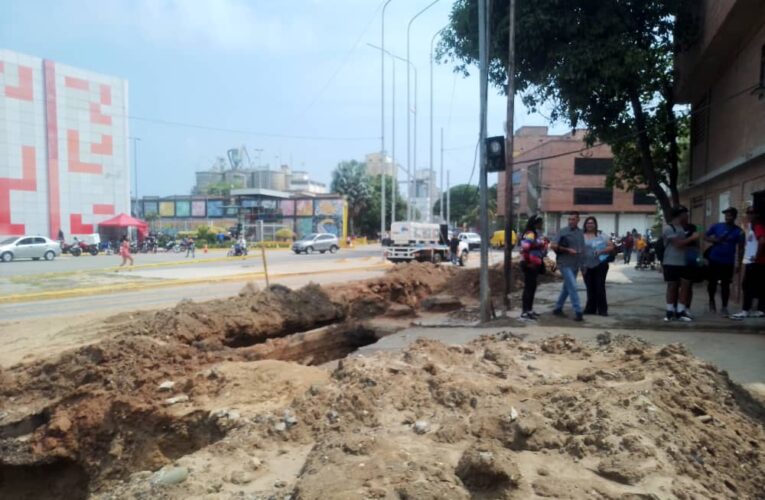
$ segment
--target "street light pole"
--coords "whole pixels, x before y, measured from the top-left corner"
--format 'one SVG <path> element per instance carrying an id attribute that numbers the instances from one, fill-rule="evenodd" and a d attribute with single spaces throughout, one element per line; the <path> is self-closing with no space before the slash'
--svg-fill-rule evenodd
<path id="1" fill-rule="evenodd" d="M 409 112 L 411 111 L 410 94 L 410 79 L 409 66 L 407 66 L 407 155 L 407 169 L 410 173 L 409 178 L 411 181 L 412 157 L 412 150 L 410 145 L 411 135 L 410 121 Z M 411 61 L 410 54 L 410 38 L 411 26 L 416 19 L 440 0 L 435 0 L 418 12 L 411 18 L 407 26 L 406 53 L 406 58 L 407 62 Z M 414 142 L 414 164 L 415 180 L 416 180 L 416 126 L 416 96 L 417 92 L 416 83 L 416 75 L 415 78 L 415 119 Z M 412 196 L 412 187 L 410 181 L 409 192 L 409 200 L 408 207 L 409 220 L 413 219 L 411 206 Z"/>
<path id="2" fill-rule="evenodd" d="M 384 5 L 382 10 L 381 27 L 381 120 L 381 148 L 380 152 L 381 156 L 381 209 L 380 236 L 381 242 L 385 232 L 385 220 L 386 216 L 385 212 L 386 190 L 385 159 L 385 63 L 385 14 L 387 6 L 393 0 L 387 0 Z"/>
<path id="3" fill-rule="evenodd" d="M 137 158 L 137 142 L 142 140 L 138 137 L 131 137 L 133 142 L 134 170 L 134 196 L 136 207 L 136 215 L 138 215 L 139 202 L 138 193 L 138 181 Z"/>
<path id="4" fill-rule="evenodd" d="M 429 129 L 430 147 L 430 181 L 428 193 L 428 222 L 432 222 L 432 200 L 431 196 L 432 190 L 432 186 L 435 184 L 434 179 L 434 168 L 433 153 L 434 149 L 433 138 L 433 112 L 434 108 L 433 101 L 434 87 L 433 83 L 434 81 L 433 76 L 434 56 L 433 51 L 435 38 L 447 27 L 444 27 L 435 32 L 431 39 L 430 48 L 430 125 Z M 440 175 L 444 175 L 442 171 Z M 441 180 L 441 184 L 443 184 L 443 180 Z M 442 206 L 440 210 L 441 212 L 443 207 Z"/>
<path id="5" fill-rule="evenodd" d="M 480 97 L 480 111 L 479 115 L 480 131 L 480 154 L 479 158 L 480 168 L 479 184 L 480 188 L 480 223 L 481 227 L 480 266 L 480 318 L 482 323 L 487 323 L 490 319 L 491 315 L 490 294 L 488 278 L 488 211 L 487 166 L 486 162 L 487 156 L 486 144 L 487 130 L 487 110 L 489 53 L 487 30 L 488 25 L 487 18 L 487 0 L 478 0 L 479 69 L 480 73 L 479 85 Z M 511 236 L 506 234 L 506 239 Z"/>
<path id="6" fill-rule="evenodd" d="M 514 158 L 513 152 L 514 148 L 514 106 L 515 84 L 515 0 L 509 0 L 509 43 L 507 73 L 508 78 L 507 89 L 507 115 L 506 148 L 505 195 L 505 232 L 504 265 L 504 304 L 505 314 L 509 315 L 511 305 L 512 271 L 512 239 L 514 204 L 513 166 Z"/>

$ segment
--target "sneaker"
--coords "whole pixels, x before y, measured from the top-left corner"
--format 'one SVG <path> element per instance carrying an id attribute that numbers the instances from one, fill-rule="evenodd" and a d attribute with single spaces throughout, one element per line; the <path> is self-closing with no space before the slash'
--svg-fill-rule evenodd
<path id="1" fill-rule="evenodd" d="M 765 317 L 765 313 L 761 311 L 757 310 L 749 312 L 749 317 L 754 318 L 760 318 Z"/>
<path id="2" fill-rule="evenodd" d="M 534 311 L 530 311 L 529 313 L 533 318 L 534 319 L 538 319 L 540 316 L 540 314 L 539 314 Z"/>
<path id="3" fill-rule="evenodd" d="M 520 319 L 524 321 L 534 321 L 536 318 L 529 312 L 524 312 L 520 315 Z"/>
<path id="4" fill-rule="evenodd" d="M 692 314 L 691 314 L 689 309 L 685 309 L 683 312 L 690 320 L 694 320 L 695 319 Z"/>
<path id="5" fill-rule="evenodd" d="M 575 316 L 574 321 L 580 322 L 583 321 L 583 315 L 581 312 L 577 312 Z"/>
<path id="6" fill-rule="evenodd" d="M 666 313 L 664 319 L 665 322 L 673 321 L 675 318 L 675 312 L 673 311 L 666 311 Z"/>
<path id="7" fill-rule="evenodd" d="M 689 315 L 687 311 L 681 311 L 683 312 L 676 313 L 676 318 L 677 320 L 685 322 L 689 322 L 693 321 L 693 317 Z"/>
<path id="8" fill-rule="evenodd" d="M 720 311 L 720 315 L 725 318 L 729 316 L 729 312 L 727 307 L 722 307 Z"/>
<path id="9" fill-rule="evenodd" d="M 741 311 L 739 312 L 729 316 L 729 319 L 736 320 L 743 320 L 749 317 L 749 313 L 746 311 Z"/>
<path id="10" fill-rule="evenodd" d="M 551 313 L 555 316 L 561 317 L 565 317 L 565 315 L 562 310 L 563 309 L 554 309 Z"/>

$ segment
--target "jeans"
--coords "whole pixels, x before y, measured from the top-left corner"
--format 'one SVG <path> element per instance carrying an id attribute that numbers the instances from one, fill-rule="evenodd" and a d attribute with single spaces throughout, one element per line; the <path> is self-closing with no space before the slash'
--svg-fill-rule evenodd
<path id="1" fill-rule="evenodd" d="M 643 251 L 639 250 L 636 250 L 636 266 L 642 266 Z"/>
<path id="2" fill-rule="evenodd" d="M 578 268 L 568 267 L 561 267 L 560 271 L 564 280 L 563 287 L 556 303 L 555 309 L 562 310 L 566 299 L 570 296 L 571 303 L 575 313 L 580 313 L 582 312 L 577 289 L 576 277 L 578 272 Z"/>
<path id="3" fill-rule="evenodd" d="M 608 272 L 609 266 L 606 261 L 595 267 L 587 269 L 583 276 L 587 290 L 587 299 L 584 311 L 587 314 L 594 314 L 607 315 L 608 309 L 606 291 L 606 277 Z"/>
<path id="4" fill-rule="evenodd" d="M 624 262 L 625 264 L 629 264 L 631 260 L 631 257 L 633 249 L 631 248 L 624 248 L 623 253 L 624 258 Z"/>
<path id="5" fill-rule="evenodd" d="M 533 310 L 533 304 L 538 282 L 539 268 L 535 267 L 533 268 L 528 266 L 526 262 L 522 262 L 521 267 L 524 277 L 524 285 L 522 297 L 522 312 L 529 312 Z"/>

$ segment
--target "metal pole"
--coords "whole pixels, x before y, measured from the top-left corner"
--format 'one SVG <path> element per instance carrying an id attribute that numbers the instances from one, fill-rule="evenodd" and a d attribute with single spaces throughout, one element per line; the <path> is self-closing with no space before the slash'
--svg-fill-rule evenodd
<path id="1" fill-rule="evenodd" d="M 480 155 L 479 159 L 480 167 L 480 229 L 481 235 L 480 258 L 480 318 L 482 323 L 488 322 L 491 318 L 490 292 L 488 278 L 488 197 L 486 164 L 487 108 L 488 63 L 489 63 L 487 36 L 487 0 L 478 0 L 478 15 L 480 87 L 480 112 L 479 116 L 480 130 Z"/>
<path id="2" fill-rule="evenodd" d="M 412 199 L 417 199 L 417 117 L 418 113 L 417 108 L 417 97 L 418 83 L 417 72 L 415 69 L 414 88 L 414 103 L 413 114 L 414 118 L 413 137 L 413 150 L 412 154 L 413 158 L 413 178 L 411 179 Z M 414 218 L 414 208 L 412 214 Z M 423 217 L 421 213 L 419 217 Z"/>
<path id="3" fill-rule="evenodd" d="M 392 163 L 392 170 L 393 174 L 392 181 L 391 210 L 391 215 L 390 219 L 392 225 L 396 219 L 396 193 L 398 186 L 397 178 L 398 172 L 396 161 L 396 137 L 395 128 L 396 118 L 395 114 L 396 94 L 395 90 L 396 78 L 396 62 L 394 57 L 392 60 L 393 67 L 392 96 L 392 107 L 391 114 L 392 128 L 391 141 L 392 153 L 391 157 Z"/>
<path id="4" fill-rule="evenodd" d="M 440 193 L 439 197 L 440 199 L 439 216 L 443 222 L 444 219 L 445 210 L 444 203 L 445 205 L 444 180 L 443 157 L 444 150 L 443 145 L 443 126 L 440 130 L 440 174 L 439 178 L 440 182 Z"/>
<path id="5" fill-rule="evenodd" d="M 382 10 L 381 27 L 381 45 L 382 49 L 381 54 L 381 152 L 382 169 L 381 172 L 381 205 L 380 238 L 382 241 L 385 231 L 385 220 L 386 216 L 385 212 L 386 190 L 385 159 L 385 67 L 384 63 L 386 54 L 385 53 L 385 12 L 388 5 L 392 0 L 387 0 L 384 5 Z"/>
<path id="6" fill-rule="evenodd" d="M 446 221 L 448 225 L 451 225 L 450 210 L 450 172 L 451 171 L 447 170 L 447 185 L 446 198 L 447 202 L 446 211 Z"/>
<path id="7" fill-rule="evenodd" d="M 138 202 L 139 198 L 138 191 L 138 181 L 137 158 L 137 144 L 141 139 L 138 137 L 132 137 L 133 143 L 134 155 L 134 195 L 136 206 L 136 215 L 138 215 L 138 208 L 139 204 Z"/>
<path id="8" fill-rule="evenodd" d="M 512 276 L 512 239 L 514 204 L 513 168 L 514 154 L 514 106 L 515 84 L 515 0 L 509 0 L 509 46 L 507 70 L 508 79 L 507 88 L 507 113 L 506 150 L 505 193 L 505 234 L 504 257 L 504 300 L 505 314 L 509 314 L 511 306 Z"/>
<path id="9" fill-rule="evenodd" d="M 433 150 L 434 152 L 433 137 L 433 112 L 434 108 L 433 101 L 434 88 L 433 81 L 433 66 L 434 60 L 433 47 L 436 36 L 444 30 L 444 27 L 435 32 L 431 39 L 430 50 L 430 125 L 429 129 L 430 145 L 430 181 L 428 193 L 428 222 L 432 222 L 433 217 L 432 216 L 433 209 L 432 208 L 433 201 L 431 196 L 432 188 L 435 184 L 434 179 L 435 178 L 434 171 Z"/>
<path id="10" fill-rule="evenodd" d="M 410 77 L 409 66 L 407 66 L 407 168 L 409 181 L 408 200 L 408 219 L 412 220 L 412 172 L 411 157 L 412 151 L 410 145 L 411 134 L 410 121 L 411 104 L 410 101 Z M 435 0 L 418 12 L 411 18 L 407 26 L 406 47 L 406 61 L 411 63 L 410 52 L 410 34 L 412 23 L 421 15 L 440 0 Z M 415 180 L 416 178 L 416 84 L 416 72 L 415 75 L 415 113 L 414 160 L 415 164 L 414 166 Z"/>

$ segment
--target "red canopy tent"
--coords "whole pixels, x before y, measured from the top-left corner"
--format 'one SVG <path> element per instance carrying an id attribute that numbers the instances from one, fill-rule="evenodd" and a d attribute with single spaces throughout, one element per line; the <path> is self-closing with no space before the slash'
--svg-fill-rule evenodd
<path id="1" fill-rule="evenodd" d="M 126 228 L 133 227 L 137 228 L 138 236 L 139 239 L 143 239 L 147 236 L 149 227 L 148 223 L 142 220 L 134 218 L 126 214 L 122 213 L 113 218 L 102 222 L 98 224 L 100 228 L 106 227 L 111 228 Z"/>

